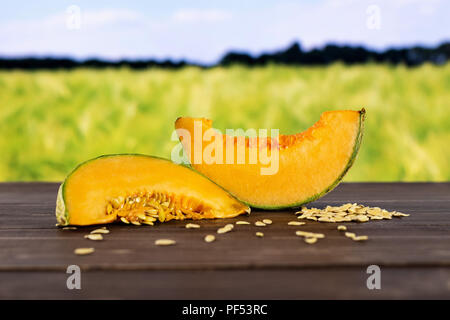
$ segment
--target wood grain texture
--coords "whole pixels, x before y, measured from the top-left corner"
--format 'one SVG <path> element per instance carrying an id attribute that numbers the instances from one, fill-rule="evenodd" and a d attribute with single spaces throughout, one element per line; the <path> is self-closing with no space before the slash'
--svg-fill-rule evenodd
<path id="1" fill-rule="evenodd" d="M 62 230 L 55 227 L 54 210 L 58 185 L 53 183 L 2 183 L 0 190 L 0 298 L 73 298 L 73 294 L 87 298 L 183 298 L 181 293 L 196 292 L 193 298 L 236 298 L 293 299 L 307 297 L 307 289 L 320 284 L 320 289 L 315 290 L 311 298 L 383 298 L 450 297 L 450 183 L 343 183 L 328 195 L 309 205 L 317 207 L 353 202 L 409 213 L 410 217 L 364 223 L 345 223 L 351 232 L 370 236 L 368 242 L 352 242 L 336 230 L 336 224 L 307 221 L 305 226 L 288 226 L 287 221 L 296 220 L 293 210 L 272 212 L 254 211 L 250 216 L 234 219 L 200 221 L 201 229 L 184 229 L 186 222 L 170 222 L 154 227 L 139 227 L 123 225 L 108 225 L 112 233 L 105 235 L 105 241 L 96 242 L 87 240 L 82 237 L 96 227 L 87 227 L 74 230 Z M 65 289 L 66 267 L 72 264 L 80 265 L 86 278 L 86 290 L 76 294 Z M 273 225 L 262 228 L 251 225 L 237 225 L 231 233 L 216 235 L 217 239 L 214 243 L 205 243 L 202 238 L 207 234 L 214 234 L 219 227 L 244 218 L 252 223 L 265 218 L 273 220 Z M 377 293 L 365 287 L 366 267 L 375 263 L 383 269 L 385 288 Z M 308 245 L 295 235 L 296 229 L 324 233 L 326 238 L 313 245 Z M 74 248 L 94 246 L 97 252 L 88 256 L 73 255 Z M 156 247 L 153 241 L 159 238 L 170 238 L 177 241 L 177 245 L 169 247 Z M 47 283 L 46 290 L 23 290 L 34 283 Z M 264 231 L 264 238 L 255 237 L 255 231 Z M 116 282 L 105 287 L 104 283 L 109 283 Z"/>
<path id="2" fill-rule="evenodd" d="M 436 299 L 449 298 L 450 272 L 449 268 L 382 268 L 381 290 L 368 290 L 366 286 L 367 275 L 364 268 L 353 267 L 347 268 L 336 268 L 313 269 L 307 268 L 299 270 L 243 270 L 145 271 L 87 271 L 82 273 L 81 282 L 81 290 L 68 290 L 66 286 L 67 274 L 63 272 L 0 272 L 0 298 L 5 299 L 157 299 L 223 299 L 227 300 L 246 299 L 252 300 L 281 299 Z"/>

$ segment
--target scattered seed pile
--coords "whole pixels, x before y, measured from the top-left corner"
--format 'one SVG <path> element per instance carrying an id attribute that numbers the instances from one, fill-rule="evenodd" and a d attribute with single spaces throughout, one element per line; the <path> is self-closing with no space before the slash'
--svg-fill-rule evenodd
<path id="1" fill-rule="evenodd" d="M 88 234 L 90 235 L 85 235 L 86 240 L 87 239 L 96 241 L 103 240 L 103 236 L 100 234 Z"/>
<path id="2" fill-rule="evenodd" d="M 368 207 L 355 203 L 348 203 L 338 207 L 328 206 L 323 209 L 302 207 L 301 210 L 296 212 L 296 214 L 300 214 L 297 219 L 304 219 L 323 222 L 339 223 L 340 222 L 350 222 L 354 221 L 359 222 L 367 222 L 371 220 L 375 220 L 392 219 L 392 217 L 405 217 L 410 215 L 395 211 L 390 212 L 384 209 L 377 207 Z"/>
<path id="3" fill-rule="evenodd" d="M 367 222 L 371 220 L 375 220 L 392 219 L 392 217 L 406 217 L 410 215 L 396 211 L 390 211 L 376 207 L 369 207 L 354 203 L 348 203 L 337 207 L 329 206 L 323 209 L 302 207 L 300 211 L 295 212 L 299 219 L 313 220 L 313 221 L 337 223 L 342 222 Z M 295 231 L 296 236 L 302 237 L 307 244 L 314 244 L 320 239 L 326 238 L 324 234 L 300 230 Z M 368 240 L 368 235 L 357 235 L 352 232 L 348 232 L 347 226 L 343 225 L 338 225 L 337 230 L 342 232 L 344 236 L 355 241 L 363 241 Z M 91 231 L 90 234 L 83 236 L 87 239 L 95 241 L 103 240 L 103 235 L 111 232 L 103 226 L 102 228 Z M 177 241 L 170 239 L 157 239 L 154 244 L 158 246 L 166 246 L 175 245 Z M 73 252 L 78 255 L 87 255 L 94 252 L 95 248 L 78 248 Z M 234 230 L 234 224 L 228 224 L 217 230 L 217 234 L 224 234 Z M 274 223 L 269 219 L 264 219 L 261 221 L 256 221 L 253 226 L 260 227 L 265 227 Z M 204 237 L 204 241 L 208 243 L 214 242 L 216 239 L 215 235 L 209 234 Z M 294 221 L 290 221 L 286 224 L 290 226 L 301 226 L 306 224 L 306 222 Z M 200 225 L 192 223 L 187 223 L 184 228 L 191 229 L 199 229 Z M 251 222 L 241 220 L 234 223 L 237 225 L 251 225 Z M 255 235 L 260 238 L 264 237 L 264 233 L 256 231 Z M 64 227 L 63 230 L 76 230 L 76 227 Z M 155 217 L 150 217 L 157 221 L 156 213 L 155 212 Z M 140 222 L 145 223 L 143 218 Z M 133 222 L 126 220 L 126 223 Z"/>

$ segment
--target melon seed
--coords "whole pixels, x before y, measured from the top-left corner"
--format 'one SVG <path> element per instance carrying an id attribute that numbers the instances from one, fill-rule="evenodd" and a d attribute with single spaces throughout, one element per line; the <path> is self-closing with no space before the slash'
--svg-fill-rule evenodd
<path id="1" fill-rule="evenodd" d="M 347 229 L 347 227 L 343 225 L 339 225 L 337 228 L 337 230 L 342 231 L 346 231 Z"/>
<path id="2" fill-rule="evenodd" d="M 227 226 L 225 226 L 221 228 L 220 227 L 217 231 L 218 234 L 221 234 L 229 232 L 234 228 L 230 228 L 228 224 Z"/>
<path id="3" fill-rule="evenodd" d="M 354 241 L 363 241 L 368 240 L 368 236 L 364 235 L 362 236 L 356 236 L 352 238 Z"/>
<path id="4" fill-rule="evenodd" d="M 205 242 L 209 243 L 215 241 L 215 236 L 213 235 L 206 235 L 204 239 Z"/>
<path id="5" fill-rule="evenodd" d="M 260 232 L 256 232 L 256 236 L 259 237 L 264 237 L 264 233 Z"/>
<path id="6" fill-rule="evenodd" d="M 77 230 L 77 228 L 75 227 L 63 227 L 62 230 Z"/>
<path id="7" fill-rule="evenodd" d="M 296 230 L 296 234 L 297 236 L 310 237 L 319 238 L 323 238 L 326 236 L 323 234 L 319 233 L 315 233 L 303 231 L 298 230 L 297 232 Z"/>
<path id="8" fill-rule="evenodd" d="M 123 198 L 122 200 L 120 196 L 119 198 L 115 198 L 111 200 L 111 205 L 112 203 L 113 208 L 118 209 L 120 208 L 123 202 Z"/>
<path id="9" fill-rule="evenodd" d="M 231 231 L 224 228 L 219 228 L 217 231 L 218 234 L 222 234 Z"/>
<path id="10" fill-rule="evenodd" d="M 407 214 L 399 212 L 394 211 L 392 215 L 398 217 L 407 217 L 411 215 L 409 214 Z"/>
<path id="11" fill-rule="evenodd" d="M 129 222 L 125 217 L 121 217 L 120 219 L 123 223 L 128 224 L 129 224 Z"/>
<path id="12" fill-rule="evenodd" d="M 349 238 L 353 238 L 352 239 L 357 235 L 355 233 L 349 232 L 345 232 L 345 236 Z"/>
<path id="13" fill-rule="evenodd" d="M 108 215 L 112 213 L 113 209 L 112 205 L 109 203 L 107 205 L 106 211 Z"/>
<path id="14" fill-rule="evenodd" d="M 367 216 L 363 215 L 359 215 L 356 217 L 359 222 L 365 222 L 369 221 L 369 218 Z"/>
<path id="15" fill-rule="evenodd" d="M 107 234 L 111 232 L 105 228 L 100 228 L 102 229 L 97 229 L 90 232 L 90 234 Z"/>
<path id="16" fill-rule="evenodd" d="M 175 240 L 167 239 L 159 239 L 155 241 L 155 245 L 161 246 L 165 246 L 172 245 L 176 244 L 176 241 Z"/>
<path id="17" fill-rule="evenodd" d="M 309 244 L 313 244 L 317 242 L 317 238 L 315 237 L 306 237 L 304 240 L 305 242 Z"/>
<path id="18" fill-rule="evenodd" d="M 85 235 L 84 237 L 90 240 L 99 241 L 99 240 L 103 240 L 103 236 L 100 234 L 87 234 L 89 235 Z"/>
<path id="19" fill-rule="evenodd" d="M 295 221 L 291 221 L 287 223 L 289 224 L 287 225 L 294 226 L 298 226 L 306 224 L 303 222 Z"/>
<path id="20" fill-rule="evenodd" d="M 169 206 L 169 202 L 165 201 L 167 202 L 162 202 L 161 205 L 166 208 L 170 207 Z"/>
<path id="21" fill-rule="evenodd" d="M 236 224 L 239 225 L 249 225 L 250 223 L 246 221 L 237 221 Z"/>
<path id="22" fill-rule="evenodd" d="M 200 228 L 200 225 L 192 223 L 189 223 L 184 226 L 188 229 L 193 228 Z"/>
<path id="23" fill-rule="evenodd" d="M 268 225 L 272 224 L 272 220 L 268 219 L 263 219 L 262 222 Z"/>
<path id="24" fill-rule="evenodd" d="M 262 227 L 266 226 L 266 224 L 264 222 L 260 221 L 256 221 L 255 224 L 255 226 Z"/>
<path id="25" fill-rule="evenodd" d="M 146 220 L 147 216 L 145 214 L 141 213 L 142 214 L 137 214 L 136 217 L 137 217 L 141 220 Z"/>
<path id="26" fill-rule="evenodd" d="M 394 211 L 390 212 L 384 209 L 377 207 L 368 207 L 355 203 L 348 203 L 340 206 L 327 206 L 323 209 L 301 207 L 303 208 L 299 211 L 295 212 L 295 214 L 301 214 L 296 218 L 301 219 L 305 219 L 323 222 L 333 222 L 331 223 L 347 221 L 348 222 L 354 221 L 361 222 L 366 222 L 373 220 L 392 219 L 392 217 L 402 217 L 409 216 L 409 214 L 405 214 Z"/>
<path id="27" fill-rule="evenodd" d="M 162 210 L 160 210 L 158 214 L 158 217 L 160 222 L 164 222 L 166 217 L 166 213 Z"/>
<path id="28" fill-rule="evenodd" d="M 74 250 L 74 253 L 77 255 L 87 255 L 92 253 L 96 250 L 93 248 L 78 248 Z"/>

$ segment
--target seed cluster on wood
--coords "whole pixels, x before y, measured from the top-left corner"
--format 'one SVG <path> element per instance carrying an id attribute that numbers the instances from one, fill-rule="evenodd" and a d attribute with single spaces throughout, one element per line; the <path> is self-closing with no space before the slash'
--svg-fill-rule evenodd
<path id="1" fill-rule="evenodd" d="M 367 222 L 373 220 L 392 219 L 392 217 L 406 217 L 410 215 L 395 211 L 390 212 L 384 209 L 377 207 L 368 207 L 354 203 L 348 203 L 337 207 L 329 206 L 323 209 L 301 207 L 301 210 L 296 212 L 298 219 L 303 219 L 324 222 Z M 326 237 L 323 233 L 316 233 L 303 230 L 296 230 L 295 235 L 303 238 L 305 243 L 309 244 L 313 244 Z M 349 232 L 346 225 L 338 225 L 337 230 L 342 232 L 345 237 L 357 241 L 364 241 L 368 240 L 368 235 L 357 235 L 353 232 Z M 111 232 L 105 227 L 94 230 L 84 237 L 89 240 L 98 241 L 103 240 L 103 235 Z M 159 239 L 155 241 L 155 245 L 160 246 L 176 245 L 176 241 L 171 239 Z M 234 225 L 230 223 L 218 229 L 216 234 L 224 234 L 234 230 Z M 87 255 L 94 252 L 95 248 L 78 248 L 73 252 L 78 255 Z M 256 221 L 253 226 L 260 227 L 266 227 L 274 222 L 269 219 L 264 219 L 261 221 Z M 204 241 L 208 243 L 214 242 L 216 239 L 215 235 L 209 234 L 204 237 Z M 307 222 L 295 221 L 290 221 L 286 224 L 290 226 L 298 226 L 305 225 Z M 200 225 L 193 223 L 187 223 L 184 228 L 191 229 L 199 229 Z M 237 225 L 252 225 L 247 221 L 240 220 L 234 223 Z M 140 221 L 128 221 L 124 216 L 120 219 L 125 223 L 132 223 L 136 224 Z M 260 238 L 264 237 L 264 233 L 256 231 L 255 235 Z M 64 230 L 76 230 L 76 227 L 65 227 Z M 143 223 L 147 216 L 139 217 Z M 153 214 L 158 215 L 155 211 Z"/>
<path id="2" fill-rule="evenodd" d="M 395 211 L 390 212 L 384 209 L 377 207 L 369 207 L 355 203 L 348 203 L 337 207 L 333 206 L 328 206 L 323 209 L 302 207 L 301 210 L 295 213 L 299 215 L 297 219 L 304 219 L 322 222 L 329 222 L 333 223 L 346 222 L 367 222 L 371 220 L 375 220 L 392 219 L 392 217 L 406 217 L 410 215 Z"/>

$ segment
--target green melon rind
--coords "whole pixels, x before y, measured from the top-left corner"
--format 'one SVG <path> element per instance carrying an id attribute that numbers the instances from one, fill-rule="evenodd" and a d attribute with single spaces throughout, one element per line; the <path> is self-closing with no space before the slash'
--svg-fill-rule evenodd
<path id="1" fill-rule="evenodd" d="M 184 164 L 176 164 L 170 160 L 155 156 L 141 154 L 125 153 L 123 154 L 114 154 L 102 155 L 92 159 L 86 161 L 81 163 L 72 170 L 60 186 L 58 192 L 55 212 L 57 221 L 57 226 L 62 227 L 70 225 L 70 215 L 65 204 L 65 187 L 66 183 L 70 178 L 78 169 L 87 164 L 98 159 L 119 156 L 136 156 L 152 158 L 156 159 L 170 162 L 176 165 L 180 165 L 185 167 L 191 170 L 205 178 L 213 183 L 223 190 L 233 198 L 240 202 L 244 203 L 239 200 L 222 187 L 201 173 L 195 170 L 191 166 Z M 247 213 L 249 214 L 251 210 L 250 208 L 247 208 Z"/>
<path id="2" fill-rule="evenodd" d="M 59 188 L 57 197 L 56 206 L 55 212 L 57 221 L 57 226 L 65 226 L 69 224 L 69 215 L 67 210 L 66 209 L 65 203 L 63 195 L 64 183 L 62 183 Z"/>
<path id="3" fill-rule="evenodd" d="M 292 208 L 296 208 L 301 206 L 305 204 L 316 200 L 320 198 L 335 188 L 341 181 L 353 164 L 355 160 L 359 150 L 363 136 L 365 115 L 366 111 L 363 107 L 359 112 L 360 113 L 359 122 L 359 127 L 352 153 L 347 164 L 342 172 L 338 177 L 331 185 L 321 192 L 306 199 L 293 204 L 284 205 L 278 206 L 272 206 L 256 205 L 242 200 L 242 199 L 237 198 L 242 202 L 253 208 L 256 208 L 266 210 L 278 210 Z"/>
<path id="4" fill-rule="evenodd" d="M 66 183 L 74 172 L 75 172 L 81 167 L 93 161 L 103 157 L 107 157 L 109 155 L 101 155 L 101 156 L 85 161 L 76 166 L 68 175 L 60 186 L 58 190 L 55 213 L 57 221 L 57 226 L 60 227 L 70 225 L 70 215 L 65 204 L 65 187 Z"/>

